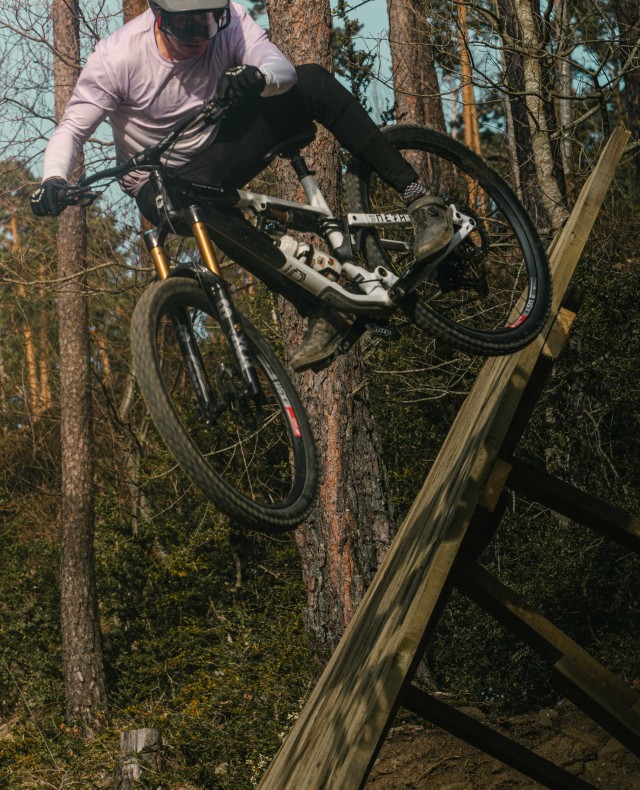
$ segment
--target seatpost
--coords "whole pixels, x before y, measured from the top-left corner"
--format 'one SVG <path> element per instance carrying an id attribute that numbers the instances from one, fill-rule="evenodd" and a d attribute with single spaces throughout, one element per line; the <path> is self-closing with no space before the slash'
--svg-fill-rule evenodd
<path id="1" fill-rule="evenodd" d="M 295 155 L 288 157 L 304 190 L 305 194 L 310 205 L 326 213 L 329 219 L 334 217 L 314 177 L 314 173 L 309 169 L 303 156 L 298 151 Z M 338 226 L 339 222 L 332 222 L 325 229 L 326 237 L 336 257 L 341 261 L 350 260 L 353 256 L 349 235 Z"/>

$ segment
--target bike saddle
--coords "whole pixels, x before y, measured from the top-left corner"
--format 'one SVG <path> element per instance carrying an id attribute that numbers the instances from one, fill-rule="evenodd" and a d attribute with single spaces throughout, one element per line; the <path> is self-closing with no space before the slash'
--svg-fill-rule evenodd
<path id="1" fill-rule="evenodd" d="M 302 149 L 308 145 L 315 139 L 316 131 L 316 125 L 310 124 L 292 136 L 280 142 L 266 153 L 263 158 L 264 162 L 269 162 L 278 156 L 282 156 L 286 157 L 295 155 Z"/>

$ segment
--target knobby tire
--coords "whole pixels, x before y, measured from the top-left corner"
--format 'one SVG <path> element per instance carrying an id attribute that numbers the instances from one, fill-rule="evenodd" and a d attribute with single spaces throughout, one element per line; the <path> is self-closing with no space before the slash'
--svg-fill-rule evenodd
<path id="1" fill-rule="evenodd" d="M 215 312 L 197 281 L 182 277 L 171 277 L 148 286 L 135 308 L 131 325 L 132 358 L 138 384 L 160 437 L 190 479 L 225 513 L 242 526 L 269 533 L 293 528 L 302 522 L 314 502 L 317 485 L 317 469 L 314 443 L 307 417 L 295 389 L 277 356 L 256 328 L 243 316 L 243 326 L 265 397 L 265 405 L 257 409 L 252 401 L 244 397 L 241 377 Z M 216 419 L 205 420 L 199 412 L 193 388 L 172 328 L 171 314 L 176 311 L 188 311 L 209 382 L 219 407 Z"/>
<path id="2" fill-rule="evenodd" d="M 444 194 L 446 201 L 453 200 L 465 205 L 472 203 L 482 232 L 471 236 L 462 252 L 479 256 L 477 262 L 470 263 L 454 253 L 433 275 L 400 302 L 400 307 L 418 328 L 467 353 L 490 356 L 513 353 L 530 343 L 544 327 L 550 307 L 551 285 L 547 258 L 532 221 L 505 180 L 467 147 L 439 132 L 417 125 L 398 125 L 382 130 L 387 138 L 414 166 L 432 194 Z M 363 163 L 353 159 L 345 178 L 345 191 L 349 213 L 407 213 L 396 192 L 388 187 Z M 393 253 L 383 244 L 385 230 L 366 229 L 364 233 L 364 251 L 370 271 L 381 265 L 398 273 L 413 262 L 411 255 Z M 411 244 L 412 231 L 409 227 L 401 238 Z M 488 238 L 487 250 L 482 258 L 483 245 Z"/>

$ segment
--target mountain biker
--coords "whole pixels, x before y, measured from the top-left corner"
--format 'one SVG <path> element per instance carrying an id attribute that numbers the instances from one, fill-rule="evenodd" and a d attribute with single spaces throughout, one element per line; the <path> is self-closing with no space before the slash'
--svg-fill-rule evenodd
<path id="1" fill-rule="evenodd" d="M 112 127 L 118 164 L 158 141 L 214 95 L 231 103 L 221 122 L 184 136 L 167 152 L 165 163 L 180 176 L 240 189 L 266 167 L 264 156 L 271 148 L 315 120 L 324 125 L 349 152 L 361 159 L 402 195 L 414 225 L 416 259 L 428 259 L 447 245 L 453 236 L 451 213 L 442 199 L 428 194 L 414 170 L 390 144 L 356 99 L 327 71 L 314 63 L 294 68 L 241 5 L 227 0 L 149 0 L 150 8 L 99 43 L 85 64 L 65 113 L 46 147 L 42 185 L 30 196 L 34 214 L 58 216 L 63 206 L 60 201 L 82 146 L 105 118 Z M 333 357 L 345 330 L 345 316 L 325 308 L 310 313 L 308 330 L 290 362 L 297 371 L 318 366 Z M 142 214 L 155 224 L 158 219 L 153 192 L 146 172 L 126 174 L 120 186 L 135 199 Z"/>

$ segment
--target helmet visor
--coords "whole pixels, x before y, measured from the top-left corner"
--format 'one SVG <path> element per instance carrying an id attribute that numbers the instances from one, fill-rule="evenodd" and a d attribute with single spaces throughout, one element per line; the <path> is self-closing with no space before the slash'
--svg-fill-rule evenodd
<path id="1" fill-rule="evenodd" d="M 182 41 L 189 42 L 197 40 L 210 40 L 222 29 L 229 24 L 229 7 L 224 8 L 205 12 L 179 13 L 173 13 L 162 11 L 158 16 L 158 25 L 161 31 Z"/>

